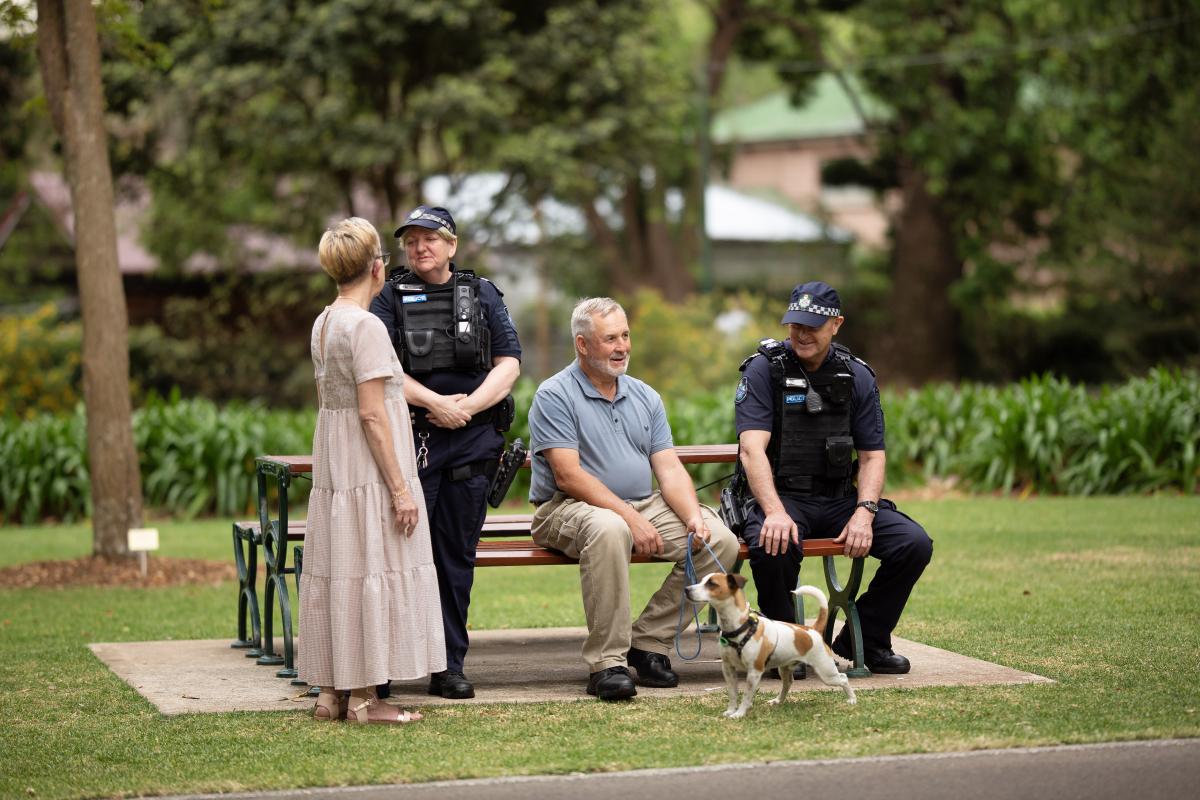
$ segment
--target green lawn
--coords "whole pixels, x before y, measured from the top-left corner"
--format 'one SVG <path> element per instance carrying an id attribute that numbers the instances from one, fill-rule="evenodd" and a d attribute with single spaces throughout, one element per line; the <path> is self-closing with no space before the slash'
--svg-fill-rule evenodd
<path id="1" fill-rule="evenodd" d="M 901 636 L 1054 678 L 1054 685 L 863 691 L 852 708 L 835 692 L 803 693 L 778 709 L 759 702 L 748 721 L 719 720 L 725 697 L 636 701 L 630 704 L 462 705 L 431 710 L 423 724 L 399 729 L 316 724 L 303 711 L 164 717 L 90 655 L 87 642 L 214 638 L 233 636 L 234 586 L 145 589 L 0 590 L 0 690 L 5 714 L 0 736 L 0 796 L 48 798 L 207 792 L 710 764 L 754 760 L 817 758 L 1200 735 L 1200 499 L 1191 497 L 1008 500 L 982 497 L 907 504 L 904 509 L 923 522 L 935 540 L 935 556 L 897 631 Z M 475 628 L 582 625 L 576 570 L 558 567 L 487 569 L 479 573 L 471 617 Z M 84 526 L 0 529 L 0 565 L 87 553 L 90 535 Z M 230 559 L 229 522 L 159 523 L 164 555 Z M 635 567 L 635 606 L 651 592 L 664 566 Z M 808 579 L 820 582 L 815 562 Z"/>

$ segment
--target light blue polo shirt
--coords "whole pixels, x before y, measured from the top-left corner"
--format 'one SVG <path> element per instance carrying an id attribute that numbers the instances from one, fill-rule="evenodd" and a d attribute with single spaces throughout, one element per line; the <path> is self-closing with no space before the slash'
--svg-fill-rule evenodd
<path id="1" fill-rule="evenodd" d="M 627 501 L 647 498 L 653 490 L 650 456 L 674 446 L 663 403 L 658 393 L 644 382 L 626 375 L 617 378 L 617 394 L 611 402 L 598 391 L 576 361 L 539 385 L 528 415 L 530 446 L 533 453 L 530 501 L 535 504 L 549 500 L 558 489 L 551 467 L 542 452 L 553 447 L 577 450 L 583 469 L 606 485 L 617 496 Z"/>

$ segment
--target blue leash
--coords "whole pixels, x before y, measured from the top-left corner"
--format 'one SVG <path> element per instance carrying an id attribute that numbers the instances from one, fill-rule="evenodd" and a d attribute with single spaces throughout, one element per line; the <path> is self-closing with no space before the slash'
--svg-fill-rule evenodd
<path id="1" fill-rule="evenodd" d="M 682 593 L 681 597 L 679 618 L 675 635 L 675 651 L 679 658 L 685 661 L 695 660 L 699 656 L 702 646 L 702 634 L 700 630 L 699 612 L 700 604 L 694 603 L 687 598 L 686 591 L 686 586 L 696 583 L 698 579 L 693 562 L 693 552 L 692 545 L 694 534 L 689 532 L 685 560 L 685 587 Z M 680 642 L 683 631 L 686 627 L 684 605 L 692 605 L 692 620 L 695 624 L 697 644 L 695 653 L 690 656 L 684 655 L 680 649 Z M 704 547 L 722 573 L 726 572 L 719 559 L 706 541 L 701 541 Z"/>

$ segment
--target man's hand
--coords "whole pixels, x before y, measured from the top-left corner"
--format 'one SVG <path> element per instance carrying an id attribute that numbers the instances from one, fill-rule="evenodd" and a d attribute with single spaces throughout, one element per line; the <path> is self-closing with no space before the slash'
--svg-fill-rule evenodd
<path id="1" fill-rule="evenodd" d="M 462 393 L 453 395 L 437 395 L 437 400 L 428 407 L 427 419 L 435 426 L 448 429 L 464 428 L 471 419 L 471 415 L 461 408 L 460 402 L 468 396 Z"/>
<path id="2" fill-rule="evenodd" d="M 633 539 L 633 549 L 635 554 L 643 556 L 661 555 L 663 551 L 663 543 L 661 535 L 653 525 L 638 513 L 634 512 L 626 519 Z"/>
<path id="3" fill-rule="evenodd" d="M 789 542 L 799 547 L 798 528 L 795 521 L 783 510 L 768 514 L 764 520 L 759 537 L 760 545 L 768 555 L 774 556 L 780 554 L 786 553 Z"/>
<path id="4" fill-rule="evenodd" d="M 710 541 L 711 533 L 704 520 L 702 514 L 698 514 L 692 518 L 685 521 L 687 531 L 692 534 L 696 534 L 692 538 L 692 552 L 700 552 L 704 547 L 706 542 Z"/>
<path id="5" fill-rule="evenodd" d="M 869 553 L 873 539 L 873 529 L 874 515 L 864 508 L 858 508 L 835 540 L 835 543 L 843 544 L 845 554 L 849 557 L 856 558 L 865 556 Z"/>

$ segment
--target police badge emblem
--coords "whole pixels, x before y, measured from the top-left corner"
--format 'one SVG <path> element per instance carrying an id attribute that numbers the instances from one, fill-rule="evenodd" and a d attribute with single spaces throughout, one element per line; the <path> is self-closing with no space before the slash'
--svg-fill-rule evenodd
<path id="1" fill-rule="evenodd" d="M 802 309 L 806 309 L 812 304 L 813 296 L 808 293 L 804 293 L 798 298 L 797 305 Z"/>
<path id="2" fill-rule="evenodd" d="M 735 404 L 740 404 L 746 397 L 748 393 L 748 377 L 743 376 L 736 387 L 734 400 Z"/>

